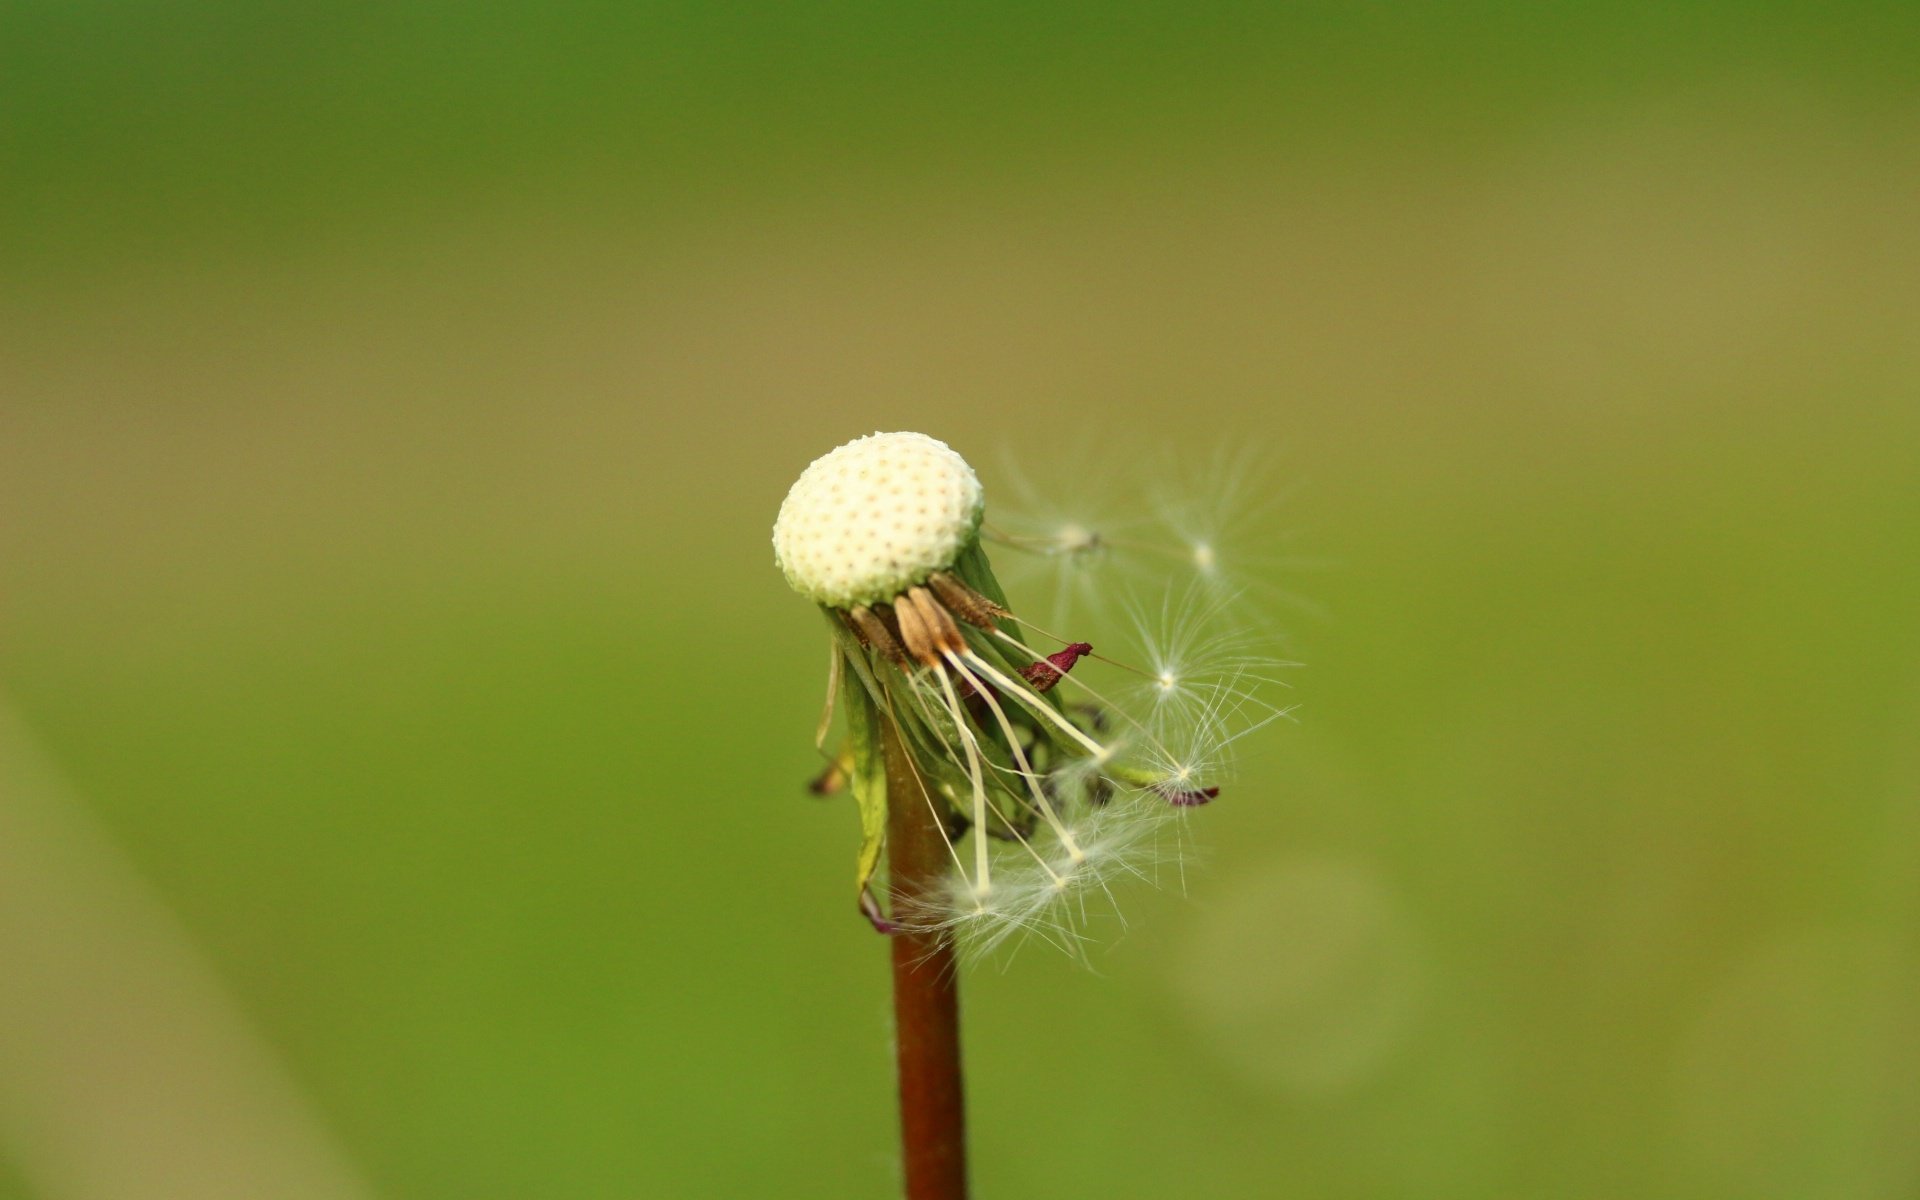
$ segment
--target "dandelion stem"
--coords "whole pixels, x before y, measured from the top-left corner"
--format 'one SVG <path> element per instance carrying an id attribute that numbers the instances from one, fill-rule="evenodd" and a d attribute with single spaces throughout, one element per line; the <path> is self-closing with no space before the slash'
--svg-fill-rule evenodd
<path id="1" fill-rule="evenodd" d="M 958 972 L 952 934 L 943 930 L 901 930 L 890 939 L 906 1200 L 965 1200 L 967 1189 L 964 1103 L 959 1039 Z M 889 800 L 887 833 L 890 887 L 897 911 L 923 906 L 939 890 L 946 865 L 948 847 L 921 779 L 909 761 L 898 728 L 889 717 L 881 720 Z"/>

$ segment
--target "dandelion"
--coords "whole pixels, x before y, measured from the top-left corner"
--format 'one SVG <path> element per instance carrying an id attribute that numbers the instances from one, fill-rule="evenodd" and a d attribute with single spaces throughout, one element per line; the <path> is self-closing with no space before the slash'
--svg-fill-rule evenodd
<path id="1" fill-rule="evenodd" d="M 843 709 L 848 745 L 815 790 L 845 781 L 864 815 L 857 883 L 860 908 L 878 929 L 948 928 L 976 949 L 1028 931 L 1072 945 L 1080 895 L 1101 890 L 1141 856 L 1137 845 L 1158 823 L 1139 799 L 1187 808 L 1214 798 L 1217 785 L 1196 771 L 1219 766 L 1226 746 L 1272 715 L 1255 696 L 1272 661 L 1251 652 L 1235 634 L 1193 632 L 1216 627 L 1228 601 L 1208 593 L 1163 602 L 1154 625 L 1136 608 L 1134 624 L 1149 654 L 1142 667 L 1107 658 L 1116 678 L 1105 685 L 1089 680 L 1085 660 L 1103 660 L 1092 643 L 1043 632 L 1020 621 L 995 577 L 981 542 L 984 490 L 966 461 L 944 444 L 918 433 L 879 433 L 850 442 L 812 463 L 793 486 L 774 526 L 775 557 L 793 588 L 822 607 L 832 636 L 828 730 L 833 706 Z M 874 889 L 890 805 L 919 804 L 940 836 L 944 879 L 935 895 L 894 895 L 885 907 Z M 913 785 L 906 796 L 888 796 L 882 741 L 897 733 Z M 1200 748 L 1197 756 L 1175 752 L 1182 743 Z"/>
<path id="2" fill-rule="evenodd" d="M 984 550 L 985 497 L 976 472 L 949 446 L 919 433 L 878 433 L 847 443 L 813 462 L 788 492 L 772 532 L 776 561 L 794 590 L 821 607 L 830 636 L 828 698 L 817 736 L 822 744 L 837 720 L 846 740 L 812 790 L 852 792 L 863 832 L 855 870 L 858 907 L 876 929 L 892 935 L 909 1178 L 964 1170 L 957 1157 L 959 1098 L 953 978 L 956 946 L 976 954 L 1031 936 L 1078 953 L 1093 901 L 1110 901 L 1118 883 L 1153 875 L 1169 825 L 1218 796 L 1232 746 L 1280 714 L 1259 696 L 1275 664 L 1238 634 L 1192 632 L 1219 623 L 1231 600 L 1216 591 L 1163 601 L 1154 620 L 1135 606 L 1134 630 L 1147 654 L 1140 664 L 1101 650 L 1102 642 L 1028 623 L 1003 591 Z M 1068 586 L 1081 587 L 1080 568 L 1133 542 L 1069 522 L 1046 536 L 1000 535 L 1013 549 L 1069 567 Z M 1185 554 L 1202 577 L 1216 564 L 1209 549 Z M 876 887 L 885 851 L 887 887 Z"/>

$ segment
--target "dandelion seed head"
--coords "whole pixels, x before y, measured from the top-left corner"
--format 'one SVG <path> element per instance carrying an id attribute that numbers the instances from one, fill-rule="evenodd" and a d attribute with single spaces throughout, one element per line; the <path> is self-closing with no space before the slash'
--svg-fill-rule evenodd
<path id="1" fill-rule="evenodd" d="M 950 565 L 977 533 L 984 508 L 983 490 L 977 475 L 964 459 L 945 444 L 920 433 L 876 433 L 847 443 L 814 461 L 791 487 L 772 531 L 776 561 L 795 590 L 818 603 L 843 608 L 885 601 Z"/>

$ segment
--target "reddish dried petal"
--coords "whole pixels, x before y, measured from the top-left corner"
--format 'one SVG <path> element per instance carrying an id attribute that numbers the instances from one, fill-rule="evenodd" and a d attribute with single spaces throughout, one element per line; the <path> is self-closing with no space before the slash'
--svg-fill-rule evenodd
<path id="1" fill-rule="evenodd" d="M 1060 678 L 1070 671 L 1080 658 L 1091 653 L 1093 648 L 1089 643 L 1072 643 L 1062 650 L 1048 656 L 1044 662 L 1037 662 L 1020 669 L 1020 675 L 1039 692 L 1046 692 L 1056 685 Z"/>
<path id="2" fill-rule="evenodd" d="M 859 908 L 861 913 L 869 922 L 877 933 L 884 935 L 894 935 L 900 928 L 883 914 L 878 903 L 869 891 L 863 889 L 859 895 Z"/>
<path id="3" fill-rule="evenodd" d="M 1208 803 L 1219 796 L 1220 788 L 1216 786 L 1193 789 L 1184 789 L 1165 782 L 1153 785 L 1153 790 L 1163 797 L 1170 805 L 1177 807 L 1197 807 Z"/>

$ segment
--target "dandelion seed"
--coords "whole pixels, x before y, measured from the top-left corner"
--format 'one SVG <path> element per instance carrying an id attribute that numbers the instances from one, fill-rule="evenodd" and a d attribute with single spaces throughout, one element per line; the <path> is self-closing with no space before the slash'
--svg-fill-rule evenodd
<path id="1" fill-rule="evenodd" d="M 1062 481 L 1111 478 L 1114 472 L 1100 469 L 1113 455 L 1094 457 L 1078 444 L 1065 453 L 1048 453 L 1044 475 L 1015 477 L 1015 509 L 1001 513 L 984 532 L 988 539 L 1019 550 L 1030 566 L 1023 576 L 1051 585 L 1050 621 L 1058 627 L 1082 612 L 1104 618 L 1106 604 L 1128 590 L 1157 590 L 1168 583 L 1201 585 L 1217 595 L 1238 594 L 1257 587 L 1263 599 L 1307 607 L 1300 598 L 1277 590 L 1269 577 L 1278 566 L 1301 566 L 1300 560 L 1276 556 L 1267 520 L 1286 494 L 1268 486 L 1266 454 L 1244 446 L 1195 463 L 1177 458 L 1158 467 L 1143 492 L 1129 493 L 1129 499 L 1145 499 L 1148 513 L 1122 517 L 1127 506 L 1102 497 L 1066 503 L 1052 493 Z"/>

